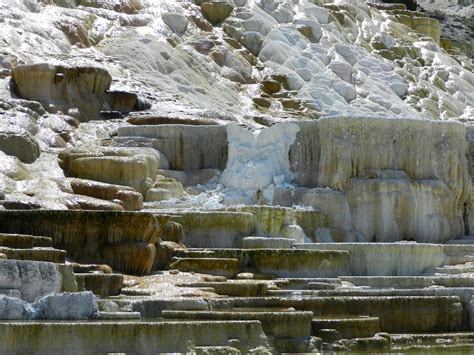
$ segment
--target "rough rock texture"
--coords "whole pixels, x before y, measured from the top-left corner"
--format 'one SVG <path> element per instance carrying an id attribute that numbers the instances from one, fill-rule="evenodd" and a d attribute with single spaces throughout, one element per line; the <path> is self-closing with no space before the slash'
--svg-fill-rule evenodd
<path id="1" fill-rule="evenodd" d="M 404 6 L 370 6 L 359 0 L 231 0 L 227 1 L 71 0 L 8 0 L 0 6 L 0 176 L 0 230 L 46 235 L 70 253 L 71 261 L 112 264 L 108 266 L 83 266 L 78 285 L 67 266 L 58 267 L 62 288 L 89 288 L 104 296 L 118 293 L 121 276 L 113 276 L 111 267 L 128 273 L 145 274 L 156 268 L 174 268 L 145 277 L 126 276 L 125 286 L 112 309 L 125 311 L 130 302 L 142 303 L 145 315 L 163 313 L 160 297 L 173 298 L 166 306 L 179 307 L 173 295 L 187 296 L 181 307 L 192 304 L 215 310 L 227 309 L 233 319 L 249 317 L 244 308 L 279 307 L 270 325 L 263 323 L 263 330 L 286 329 L 304 337 L 266 342 L 260 323 L 233 322 L 110 322 L 110 317 L 137 317 L 136 313 L 103 314 L 107 321 L 72 323 L 0 323 L 0 348 L 5 351 L 53 353 L 68 352 L 205 352 L 258 353 L 275 350 L 301 352 L 354 349 L 398 351 L 390 347 L 404 336 L 381 334 L 374 337 L 321 345 L 322 340 L 309 334 L 310 312 L 322 318 L 369 316 L 379 317 L 382 332 L 448 332 L 468 329 L 474 318 L 472 277 L 452 274 L 473 272 L 471 249 L 463 245 L 458 251 L 432 244 L 385 244 L 404 239 L 439 243 L 471 231 L 473 219 L 464 127 L 451 119 L 471 124 L 474 111 L 474 64 L 456 44 L 440 37 L 439 13 L 434 20 L 425 13 L 408 11 Z M 420 273 L 452 275 L 405 283 L 427 288 L 404 293 L 391 288 L 405 285 L 402 280 L 364 281 L 352 279 L 327 279 L 345 274 L 407 274 Z M 66 253 L 49 249 L 17 248 L 0 246 L 0 258 L 45 258 L 63 262 Z M 296 307 L 309 311 L 305 330 L 281 322 Z M 235 244 L 253 235 L 266 243 L 247 246 L 294 246 L 286 249 L 237 249 Z M 43 302 L 48 310 L 70 311 L 60 295 Z M 417 347 L 426 338 L 444 348 L 437 336 L 414 335 L 406 341 Z M 8 286 L 0 289 L 0 293 L 23 298 L 22 289 Z M 17 302 L 8 317 L 23 317 L 27 306 Z M 343 333 L 335 329 L 316 334 L 333 341 Z M 108 209 L 112 212 L 62 211 L 58 209 Z M 245 279 L 245 289 L 222 276 Z M 147 214 L 117 211 L 145 207 Z M 218 296 L 225 293 L 241 295 L 234 301 Z M 145 114 L 125 117 L 131 110 L 147 110 Z M 455 243 L 473 243 L 473 238 L 458 238 Z"/>
<path id="2" fill-rule="evenodd" d="M 177 13 L 166 13 L 162 14 L 163 21 L 175 32 L 179 34 L 181 34 L 185 32 L 188 25 L 188 21 L 186 17 L 184 15 Z"/>
<path id="3" fill-rule="evenodd" d="M 437 11 L 442 12 L 446 12 L 451 15 L 463 17 L 472 19 L 474 15 L 474 11 L 473 4 L 471 0 L 430 0 L 432 1 L 424 0 L 417 0 L 417 5 L 427 11 L 435 12 Z"/>

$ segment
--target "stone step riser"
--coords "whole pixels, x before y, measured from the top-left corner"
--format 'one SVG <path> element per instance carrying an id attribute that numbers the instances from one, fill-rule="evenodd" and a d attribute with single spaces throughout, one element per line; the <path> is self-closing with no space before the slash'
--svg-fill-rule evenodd
<path id="1" fill-rule="evenodd" d="M 114 321 L 99 321 L 95 322 L 40 322 L 30 323 L 12 322 L 8 323 L 0 322 L 0 353 L 32 353 L 53 354 L 76 353 L 134 353 L 143 354 L 187 352 L 189 343 L 199 346 L 223 346 L 228 344 L 228 339 L 237 339 L 240 343 L 242 352 L 247 352 L 251 349 L 261 346 L 268 349 L 272 349 L 258 321 L 216 321 L 200 322 L 192 321 L 134 322 Z M 25 341 L 27 338 L 35 341 Z"/>
<path id="2" fill-rule="evenodd" d="M 311 325 L 311 335 L 317 336 L 319 331 L 323 329 L 335 329 L 343 339 L 364 338 L 372 337 L 376 334 L 380 332 L 380 321 L 378 317 L 349 317 L 333 318 L 327 317 L 329 318 L 313 318 Z"/>
<path id="3" fill-rule="evenodd" d="M 305 310 L 312 311 L 315 317 L 340 316 L 362 316 L 367 315 L 380 318 L 381 332 L 398 333 L 424 333 L 454 331 L 468 328 L 468 324 L 464 323 L 462 302 L 458 296 L 382 296 L 362 297 L 354 296 L 318 297 L 301 295 L 297 297 L 271 297 L 231 298 L 234 307 L 292 307 L 298 310 Z"/>
<path id="4" fill-rule="evenodd" d="M 0 247 L 4 247 L 20 249 L 28 248 L 41 247 L 53 247 L 53 242 L 51 238 L 45 237 L 17 234 L 0 234 Z"/>
<path id="5" fill-rule="evenodd" d="M 51 248 L 40 248 L 20 249 L 16 249 L 0 247 L 0 253 L 6 254 L 7 259 L 18 260 L 23 260 L 38 261 L 58 263 L 64 263 L 66 259 L 67 251 Z"/>
<path id="6" fill-rule="evenodd" d="M 277 312 L 259 311 L 255 312 L 247 311 L 241 311 L 237 309 L 231 309 L 227 310 L 222 310 L 218 312 L 210 311 L 162 311 L 162 317 L 170 319 L 184 319 L 188 320 L 192 319 L 201 321 L 208 320 L 257 320 L 261 322 L 265 333 L 275 339 L 278 352 L 293 352 L 310 351 L 308 341 L 308 348 L 304 349 L 293 345 L 310 340 L 311 330 L 311 321 L 313 317 L 312 312 L 293 311 L 291 312 Z"/>
<path id="7" fill-rule="evenodd" d="M 176 268 L 181 271 L 193 271 L 206 273 L 212 269 L 213 275 L 218 275 L 218 268 L 211 266 L 218 261 L 223 264 L 226 259 L 226 264 L 229 271 L 226 275 L 220 274 L 224 276 L 235 276 L 238 272 L 242 272 L 248 269 L 256 269 L 261 273 L 275 275 L 278 277 L 334 277 L 340 275 L 349 275 L 348 267 L 349 255 L 348 251 L 335 251 L 327 250 L 323 251 L 313 250 L 263 249 L 222 249 L 205 251 L 199 250 L 181 250 L 174 253 L 178 256 L 169 266 L 169 268 Z"/>

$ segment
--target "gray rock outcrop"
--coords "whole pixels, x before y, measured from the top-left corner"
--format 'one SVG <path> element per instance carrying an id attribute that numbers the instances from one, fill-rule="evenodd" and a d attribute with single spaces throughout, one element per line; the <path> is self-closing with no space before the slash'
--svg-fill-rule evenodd
<path id="1" fill-rule="evenodd" d="M 70 293 L 51 294 L 44 297 L 35 302 L 32 306 L 34 313 L 34 318 L 39 319 L 49 319 L 66 320 L 75 319 L 73 320 L 90 319 L 96 317 L 98 310 L 98 306 L 94 294 L 89 291 L 84 292 Z"/>
<path id="2" fill-rule="evenodd" d="M 98 313 L 98 306 L 95 297 L 91 291 L 84 292 L 51 294 L 43 297 L 33 303 L 29 303 L 20 299 L 3 295 L 0 295 L 0 320 L 29 320 L 33 319 L 58 320 L 82 320 L 95 318 Z"/>

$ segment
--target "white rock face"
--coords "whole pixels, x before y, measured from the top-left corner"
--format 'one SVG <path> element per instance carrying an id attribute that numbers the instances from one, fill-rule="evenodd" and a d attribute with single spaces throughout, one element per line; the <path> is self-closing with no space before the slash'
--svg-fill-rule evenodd
<path id="1" fill-rule="evenodd" d="M 245 190 L 263 190 L 276 181 L 280 179 L 286 182 L 291 182 L 292 177 L 288 157 L 288 152 L 296 137 L 296 135 L 299 130 L 298 126 L 290 123 L 282 123 L 256 133 L 236 125 L 228 125 L 229 154 L 227 166 L 222 175 L 220 182 L 227 187 Z"/>
<path id="2" fill-rule="evenodd" d="M 20 291 L 21 298 L 29 302 L 33 302 L 37 298 L 52 293 L 56 293 L 61 291 L 62 282 L 61 275 L 54 263 L 45 262 L 14 260 L 0 260 L 0 288 L 17 289 Z"/>
<path id="3" fill-rule="evenodd" d="M 351 207 L 353 228 L 366 236 L 368 241 L 389 242 L 400 240 L 415 240 L 421 242 L 443 242 L 453 236 L 463 234 L 463 228 L 462 216 L 455 214 L 453 196 L 451 192 L 443 182 L 434 180 L 415 181 L 408 179 L 372 179 L 368 180 L 352 179 L 347 190 L 347 198 Z"/>
<path id="4" fill-rule="evenodd" d="M 6 296 L 0 294 L 0 320 L 28 320 L 35 319 L 58 320 L 82 320 L 95 318 L 98 313 L 98 306 L 95 297 L 91 291 L 86 292 L 66 293 L 50 294 L 39 299 L 34 303 L 29 303 L 20 299 Z"/>
<path id="5" fill-rule="evenodd" d="M 90 319 L 96 317 L 98 310 L 98 306 L 94 294 L 89 291 L 84 292 L 70 293 L 51 294 L 44 297 L 39 300 L 32 305 L 34 312 L 34 317 L 37 319 L 73 320 Z"/>

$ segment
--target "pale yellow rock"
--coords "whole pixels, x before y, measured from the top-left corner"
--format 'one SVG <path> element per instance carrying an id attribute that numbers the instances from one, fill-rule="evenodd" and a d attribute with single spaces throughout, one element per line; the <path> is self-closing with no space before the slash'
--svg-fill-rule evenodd
<path id="1" fill-rule="evenodd" d="M 153 188 L 165 189 L 171 192 L 172 196 L 172 197 L 179 198 L 183 196 L 184 195 L 184 191 L 183 187 L 181 183 L 174 180 L 175 179 L 171 180 L 168 179 L 168 181 L 156 181 L 153 186 Z"/>
<path id="2" fill-rule="evenodd" d="M 93 157 L 76 159 L 72 164 L 72 172 L 76 177 L 104 182 L 113 184 L 117 184 L 130 186 L 139 191 L 144 193 L 152 186 L 154 177 L 149 175 L 148 161 L 143 157 L 130 157 L 109 156 L 105 157 Z"/>
<path id="3" fill-rule="evenodd" d="M 41 102 L 46 110 L 52 113 L 60 111 L 65 113 L 74 108 L 79 109 L 81 116 L 81 120 L 90 120 L 96 118 L 105 105 L 105 92 L 110 86 L 112 78 L 106 69 L 97 66 L 85 65 L 78 65 L 39 63 L 40 64 L 22 65 L 16 66 L 12 72 L 12 81 L 14 84 L 14 88 L 20 97 L 30 100 L 35 100 Z"/>
<path id="4" fill-rule="evenodd" d="M 95 181 L 73 178 L 68 180 L 74 193 L 106 200 L 118 200 L 126 210 L 139 210 L 143 208 L 143 196 L 131 187 L 122 185 L 118 185 L 103 183 Z"/>

